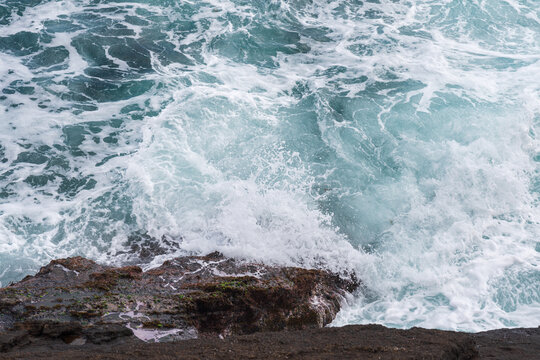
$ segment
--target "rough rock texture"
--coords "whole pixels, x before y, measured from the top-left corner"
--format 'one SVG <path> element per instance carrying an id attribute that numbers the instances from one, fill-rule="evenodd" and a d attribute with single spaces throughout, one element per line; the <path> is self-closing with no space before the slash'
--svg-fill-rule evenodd
<path id="1" fill-rule="evenodd" d="M 99 265 L 90 260 L 79 257 L 52 261 L 35 275 L 0 290 L 0 359 L 284 359 L 540 359 L 540 328 L 526 329 L 503 329 L 473 334 L 415 328 L 408 330 L 389 329 L 378 325 L 350 326 L 339 328 L 320 328 L 331 321 L 339 309 L 344 295 L 359 286 L 356 280 L 346 280 L 326 271 L 275 267 L 239 262 L 215 253 L 202 257 L 184 257 L 165 262 L 161 267 L 144 272 L 137 265 L 116 268 Z"/>
<path id="2" fill-rule="evenodd" d="M 491 359 L 540 359 L 540 326 L 536 328 L 500 329 L 473 334 L 472 335 L 477 344 L 477 349 L 482 358 Z"/>
<path id="3" fill-rule="evenodd" d="M 460 359 L 513 359 L 518 360 L 539 359 L 540 349 L 540 329 L 505 329 L 476 334 L 461 333 L 415 328 L 408 330 L 389 329 L 378 325 L 358 325 L 339 328 L 310 329 L 280 332 L 267 332 L 223 338 L 205 338 L 168 343 L 146 343 L 125 338 L 117 341 L 100 345 L 88 344 L 80 346 L 63 344 L 42 346 L 35 345 L 0 355 L 1 359 L 60 359 L 64 360 L 77 359 L 165 359 L 200 360 L 227 359 L 396 359 L 402 360 L 411 359 L 455 360 Z"/>
<path id="4" fill-rule="evenodd" d="M 243 263 L 215 253 L 202 257 L 182 257 L 166 262 L 160 267 L 144 272 L 137 265 L 115 268 L 101 265 L 81 257 L 55 260 L 43 268 L 34 276 L 28 276 L 19 282 L 0 290 L 0 352 L 45 342 L 81 345 L 86 343 L 99 344 L 123 338 L 131 338 L 133 334 L 141 340 L 171 341 L 194 338 L 293 329 L 318 328 L 331 322 L 339 310 L 343 296 L 357 286 L 357 281 L 343 279 L 326 271 Z"/>

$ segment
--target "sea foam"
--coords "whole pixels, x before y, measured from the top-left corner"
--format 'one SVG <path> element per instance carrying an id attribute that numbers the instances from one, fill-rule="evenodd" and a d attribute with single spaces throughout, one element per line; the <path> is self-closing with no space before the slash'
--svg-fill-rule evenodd
<path id="1" fill-rule="evenodd" d="M 0 5 L 0 83 L 2 88 L 0 134 L 0 279 L 2 286 L 33 272 L 52 258 L 82 255 L 107 263 L 139 263 L 147 269 L 179 254 L 221 252 L 228 256 L 276 264 L 324 268 L 343 273 L 355 272 L 364 285 L 333 324 L 376 323 L 397 327 L 417 326 L 474 331 L 510 326 L 538 326 L 540 301 L 538 179 L 540 100 L 540 8 L 535 1 L 346 1 L 152 1 L 126 2 L 78 0 L 41 1 L 30 7 L 8 0 Z M 161 251 L 152 259 L 146 259 L 135 249 L 146 240 Z"/>

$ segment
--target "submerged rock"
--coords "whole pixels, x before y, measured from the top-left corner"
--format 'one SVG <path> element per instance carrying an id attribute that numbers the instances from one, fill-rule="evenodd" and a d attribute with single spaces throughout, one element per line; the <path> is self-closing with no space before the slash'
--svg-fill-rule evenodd
<path id="1" fill-rule="evenodd" d="M 133 335 L 145 341 L 169 341 L 202 337 L 223 336 L 292 329 L 319 328 L 331 322 L 339 310 L 344 296 L 358 286 L 358 281 L 345 279 L 326 271 L 246 263 L 227 258 L 218 253 L 200 257 L 196 256 L 182 257 L 167 261 L 160 267 L 144 272 L 137 266 L 116 267 L 104 266 L 82 257 L 55 260 L 43 268 L 34 276 L 28 276 L 21 281 L 0 290 L 0 351 L 37 341 L 59 341 L 75 345 L 89 343 L 98 344 Z"/>

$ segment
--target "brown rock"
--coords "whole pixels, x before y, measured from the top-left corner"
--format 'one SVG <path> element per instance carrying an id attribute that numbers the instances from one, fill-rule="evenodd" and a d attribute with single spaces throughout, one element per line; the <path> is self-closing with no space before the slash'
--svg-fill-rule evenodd
<path id="1" fill-rule="evenodd" d="M 91 359 L 124 360 L 141 359 L 186 359 L 190 360 L 237 359 L 311 359 L 315 360 L 352 359 L 402 360 L 431 359 L 443 360 L 490 359 L 520 360 L 537 359 L 540 352 L 540 328 L 532 329 L 504 329 L 475 334 L 415 328 L 407 330 L 392 329 L 377 325 L 356 325 L 337 328 L 322 328 L 280 332 L 257 333 L 248 335 L 232 336 L 222 339 L 212 337 L 168 343 L 146 343 L 129 340 L 112 344 L 108 343 L 97 345 L 89 342 L 82 346 L 75 346 L 63 344 L 56 346 L 34 346 L 4 354 L 2 359 Z"/>
<path id="2" fill-rule="evenodd" d="M 339 310 L 344 295 L 358 285 L 355 280 L 345 279 L 325 271 L 272 266 L 243 262 L 227 258 L 217 252 L 204 256 L 181 257 L 166 262 L 160 267 L 144 272 L 137 265 L 117 268 L 100 265 L 90 260 L 79 257 L 54 260 L 36 274 L 6 288 L 0 289 L 0 331 L 24 330 L 32 339 L 39 338 L 76 344 L 104 342 L 131 335 L 133 329 L 136 335 L 145 339 L 153 337 L 157 340 L 176 340 L 201 336 L 205 337 L 247 334 L 260 331 L 313 328 L 321 327 L 331 322 Z M 13 342 L 6 342 L 7 346 L 18 346 Z M 126 331 L 119 331 L 119 326 Z"/>

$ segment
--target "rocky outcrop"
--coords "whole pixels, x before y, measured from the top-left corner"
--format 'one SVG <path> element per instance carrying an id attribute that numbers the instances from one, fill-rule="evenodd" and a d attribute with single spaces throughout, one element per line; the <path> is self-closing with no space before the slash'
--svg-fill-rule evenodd
<path id="1" fill-rule="evenodd" d="M 214 253 L 203 257 L 183 257 L 167 261 L 160 267 L 144 272 L 137 266 L 115 267 L 103 266 L 82 257 L 55 260 L 43 268 L 34 276 L 28 276 L 21 281 L 0 290 L 0 352 L 44 341 L 77 345 L 102 343 L 133 336 L 146 341 L 170 341 L 202 337 L 225 336 L 266 331 L 318 328 L 331 322 L 339 310 L 342 297 L 359 286 L 355 280 L 345 279 L 325 271 L 286 267 L 277 267 L 241 262 Z"/>
<path id="2" fill-rule="evenodd" d="M 90 343 L 80 346 L 61 344 L 34 345 L 15 349 L 0 356 L 3 360 L 22 359 L 38 359 L 87 360 L 105 359 L 109 360 L 158 359 L 206 360 L 221 359 L 266 359 L 270 360 L 283 359 L 372 359 L 383 360 L 388 359 L 399 360 L 434 359 L 438 360 L 481 359 L 527 360 L 537 359 L 540 352 L 540 328 L 532 329 L 504 329 L 475 334 L 415 328 L 407 330 L 391 329 L 378 325 L 355 325 L 336 328 L 329 327 L 318 329 L 310 329 L 281 332 L 268 332 L 246 335 L 232 336 L 222 339 L 214 337 L 163 343 L 145 343 L 132 338 L 123 338 L 115 342 L 110 342 L 97 345 Z"/>

